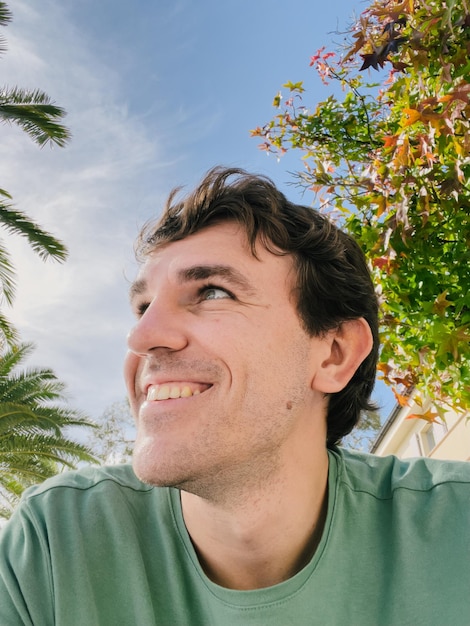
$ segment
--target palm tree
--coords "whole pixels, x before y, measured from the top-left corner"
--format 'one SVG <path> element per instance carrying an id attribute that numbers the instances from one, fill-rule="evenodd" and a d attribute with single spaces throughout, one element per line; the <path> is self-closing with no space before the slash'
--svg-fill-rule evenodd
<path id="1" fill-rule="evenodd" d="M 70 132 L 59 122 L 65 115 L 65 111 L 52 103 L 48 95 L 39 90 L 26 90 L 15 87 L 2 87 L 0 91 L 0 122 L 18 125 L 24 131 L 40 146 L 50 143 L 63 147 L 70 138 Z M 60 261 L 66 260 L 67 250 L 63 243 L 44 230 L 24 213 L 13 208 L 10 203 L 11 197 L 7 191 L 0 189 L 0 223 L 8 232 L 26 237 L 34 251 L 43 259 L 48 257 Z M 11 305 L 15 289 L 15 274 L 12 262 L 5 245 L 0 240 L 0 288 L 6 302 Z M 0 313 L 0 329 L 9 343 L 16 339 L 16 332 L 7 319 Z M 5 2 L 0 1 L 0 26 L 5 26 L 11 21 L 11 14 Z M 0 37 L 0 53 L 5 51 L 5 40 Z"/>
<path id="2" fill-rule="evenodd" d="M 67 468 L 73 468 L 77 462 L 96 462 L 89 448 L 69 437 L 64 431 L 72 427 L 91 428 L 95 426 L 78 411 L 66 407 L 60 403 L 64 401 L 64 384 L 59 381 L 52 370 L 39 368 L 17 371 L 18 366 L 31 352 L 34 347 L 30 344 L 22 344 L 5 349 L 0 357 L 0 517 L 8 517 L 23 491 L 26 487 L 39 482 Z"/>
<path id="3" fill-rule="evenodd" d="M 88 447 L 73 440 L 66 433 L 70 427 L 89 427 L 93 426 L 82 414 L 62 404 L 64 386 L 50 369 L 33 369 L 17 372 L 16 368 L 33 350 L 30 344 L 16 344 L 18 337 L 11 323 L 0 311 L 0 516 L 8 516 L 25 487 L 41 481 L 80 461 L 96 461 Z M 26 90 L 15 87 L 0 87 L 0 122 L 17 125 L 40 146 L 50 143 L 63 147 L 71 136 L 68 129 L 60 123 L 66 112 L 54 104 L 46 94 L 39 90 Z M 7 232 L 25 237 L 35 252 L 43 259 L 50 258 L 60 261 L 66 260 L 67 250 L 63 243 L 44 230 L 27 215 L 13 207 L 10 194 L 0 187 L 0 224 Z M 0 239 L 0 303 L 12 304 L 15 290 L 15 273 L 12 261 L 4 242 Z M 0 0 L 0 26 L 5 26 L 11 21 L 11 14 L 6 3 Z M 0 35 L 0 54 L 6 50 L 5 41 Z"/>

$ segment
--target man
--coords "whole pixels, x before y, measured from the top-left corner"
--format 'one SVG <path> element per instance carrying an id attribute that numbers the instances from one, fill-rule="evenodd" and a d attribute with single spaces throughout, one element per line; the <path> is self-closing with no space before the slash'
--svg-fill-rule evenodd
<path id="1" fill-rule="evenodd" d="M 29 491 L 4 533 L 0 571 L 0 624 L 165 625 L 312 624 L 331 625 L 470 625 L 470 468 L 464 463 L 438 463 L 423 459 L 408 462 L 349 453 L 336 446 L 355 425 L 362 410 L 369 408 L 378 349 L 377 302 L 364 258 L 355 242 L 314 210 L 289 203 L 270 181 L 235 170 L 214 169 L 194 192 L 180 202 L 172 193 L 160 222 L 144 228 L 136 248 L 142 266 L 130 294 L 137 323 L 130 333 L 125 375 L 137 429 L 133 467 L 90 468 L 61 475 Z"/>

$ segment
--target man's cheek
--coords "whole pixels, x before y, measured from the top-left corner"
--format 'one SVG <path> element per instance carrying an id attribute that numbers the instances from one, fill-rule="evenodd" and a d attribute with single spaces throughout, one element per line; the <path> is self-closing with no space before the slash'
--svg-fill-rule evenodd
<path id="1" fill-rule="evenodd" d="M 128 392 L 131 396 L 134 393 L 136 380 L 139 370 L 141 367 L 141 357 L 129 350 L 126 355 L 124 363 L 124 377 Z"/>

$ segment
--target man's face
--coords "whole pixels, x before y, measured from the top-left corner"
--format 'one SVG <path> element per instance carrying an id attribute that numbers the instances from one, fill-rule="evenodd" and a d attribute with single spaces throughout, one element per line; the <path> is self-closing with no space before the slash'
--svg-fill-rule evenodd
<path id="1" fill-rule="evenodd" d="M 327 350 L 324 339 L 310 337 L 304 330 L 298 317 L 292 292 L 294 278 L 293 263 L 291 256 L 275 256 L 259 244 L 256 258 L 251 254 L 244 231 L 236 223 L 228 222 L 206 228 L 182 240 L 168 244 L 151 254 L 143 265 L 131 290 L 131 299 L 137 322 L 129 335 L 125 374 L 131 406 L 138 426 L 133 465 L 137 474 L 144 481 L 159 485 L 173 485 L 201 495 L 209 495 L 214 486 L 260 479 L 290 459 L 296 463 L 298 449 L 313 433 L 320 434 L 319 447 L 325 448 L 325 417 L 326 401 L 323 393 L 311 387 L 316 371 Z M 315 442 L 306 441 L 312 455 Z"/>

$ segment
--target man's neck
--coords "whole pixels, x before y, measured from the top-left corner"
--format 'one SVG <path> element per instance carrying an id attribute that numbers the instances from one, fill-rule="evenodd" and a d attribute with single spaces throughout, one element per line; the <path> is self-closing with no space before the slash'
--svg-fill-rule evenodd
<path id="1" fill-rule="evenodd" d="M 187 492 L 181 492 L 183 514 L 186 525 L 202 566 L 209 578 L 222 586 L 233 589 L 246 590 L 272 586 L 290 578 L 303 568 L 313 556 L 321 537 L 326 517 L 327 503 L 328 459 L 326 448 L 321 455 L 312 455 L 308 462 L 309 467 L 297 466 L 289 473 L 284 472 L 263 485 L 261 489 L 245 493 L 243 499 L 237 498 L 236 503 L 216 503 Z"/>

